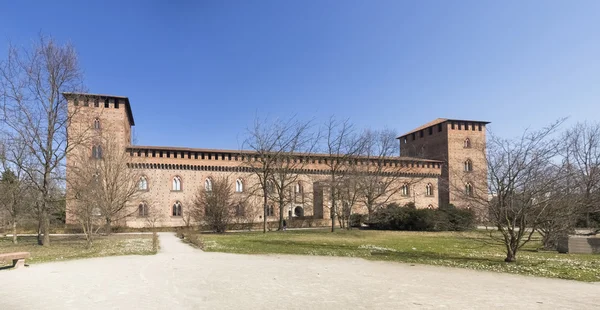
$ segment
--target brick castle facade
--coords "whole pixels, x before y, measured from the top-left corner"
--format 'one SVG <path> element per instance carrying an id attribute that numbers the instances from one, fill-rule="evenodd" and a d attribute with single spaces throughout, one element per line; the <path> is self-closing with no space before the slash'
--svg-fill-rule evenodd
<path id="1" fill-rule="evenodd" d="M 212 179 L 221 176 L 227 176 L 235 190 L 234 196 L 243 197 L 246 202 L 243 214 L 236 214 L 243 221 L 263 221 L 262 196 L 252 194 L 257 185 L 256 177 L 245 163 L 252 158 L 253 152 L 248 151 L 156 146 L 138 146 L 131 143 L 131 127 L 135 125 L 131 105 L 127 97 L 104 95 L 66 93 L 70 111 L 77 110 L 68 128 L 69 137 L 81 136 L 84 131 L 92 136 L 67 155 L 67 197 L 72 197 L 69 179 L 73 177 L 68 168 L 88 152 L 92 158 L 99 142 L 92 137 L 101 133 L 110 135 L 128 155 L 130 169 L 136 169 L 140 176 L 139 198 L 130 202 L 130 207 L 120 224 L 130 227 L 148 227 L 147 210 L 151 210 L 159 217 L 155 225 L 172 227 L 185 225 L 189 217 L 188 208 L 198 190 L 205 188 Z M 386 199 L 385 203 L 395 202 L 401 205 L 412 202 L 419 208 L 436 208 L 441 205 L 451 203 L 459 207 L 470 207 L 463 194 L 488 191 L 485 175 L 485 127 L 488 122 L 447 119 L 437 119 L 399 137 L 400 156 L 386 158 L 383 164 L 397 176 L 394 180 L 402 188 Z M 306 163 L 298 173 L 298 181 L 290 190 L 290 200 L 284 214 L 285 218 L 329 219 L 331 207 L 327 183 L 328 171 L 325 154 L 313 154 L 301 157 Z M 275 221 L 279 218 L 278 209 L 274 203 L 268 207 L 268 221 Z M 74 223 L 73 215 L 69 213 L 74 201 L 67 198 L 67 222 Z M 358 158 L 357 164 L 366 166 L 378 164 L 370 158 Z M 359 213 L 367 213 L 365 208 L 359 205 L 352 211 Z"/>

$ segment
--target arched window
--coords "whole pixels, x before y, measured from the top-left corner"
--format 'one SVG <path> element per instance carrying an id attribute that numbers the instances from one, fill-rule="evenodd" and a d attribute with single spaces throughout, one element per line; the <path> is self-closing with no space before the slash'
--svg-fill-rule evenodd
<path id="1" fill-rule="evenodd" d="M 235 216 L 239 216 L 238 217 L 246 215 L 245 214 L 245 205 L 242 203 L 240 203 L 236 205 L 235 210 Z"/>
<path id="2" fill-rule="evenodd" d="M 273 205 L 267 205 L 267 216 L 274 216 L 274 209 Z"/>
<path id="3" fill-rule="evenodd" d="M 471 148 L 471 142 L 469 138 L 466 138 L 464 141 L 464 148 Z"/>
<path id="4" fill-rule="evenodd" d="M 409 185 L 405 183 L 405 184 L 402 185 L 401 190 L 401 195 L 404 196 L 409 196 L 410 192 L 409 187 Z"/>
<path id="5" fill-rule="evenodd" d="M 243 184 L 242 180 L 238 179 L 236 181 L 236 192 L 243 192 Z"/>
<path id="6" fill-rule="evenodd" d="M 383 182 L 378 182 L 376 190 L 378 195 L 384 194 L 385 190 L 385 186 L 384 186 Z"/>
<path id="7" fill-rule="evenodd" d="M 303 192 L 303 188 L 300 182 L 297 182 L 295 186 L 295 193 L 299 194 Z"/>
<path id="8" fill-rule="evenodd" d="M 433 205 L 431 204 L 429 204 L 428 207 L 428 209 L 434 209 Z"/>
<path id="9" fill-rule="evenodd" d="M 433 196 L 433 187 L 431 183 L 428 183 L 426 186 L 426 196 Z"/>
<path id="10" fill-rule="evenodd" d="M 273 182 L 273 181 L 268 180 L 266 186 L 267 184 L 267 193 L 274 193 L 275 191 L 275 186 Z"/>
<path id="11" fill-rule="evenodd" d="M 472 161 L 469 159 L 467 159 L 464 163 L 464 171 L 467 172 L 471 172 L 473 168 Z"/>
<path id="12" fill-rule="evenodd" d="M 143 202 L 139 204 L 138 209 L 138 216 L 141 217 L 147 217 L 148 215 L 148 207 L 146 203 L 144 202 Z"/>
<path id="13" fill-rule="evenodd" d="M 96 145 L 92 147 L 92 158 L 99 159 L 103 158 L 102 157 L 102 147 L 100 145 Z"/>
<path id="14" fill-rule="evenodd" d="M 473 196 L 473 187 L 471 183 L 469 182 L 465 184 L 465 191 L 466 195 L 471 196 Z"/>
<path id="15" fill-rule="evenodd" d="M 95 118 L 93 122 L 93 128 L 97 130 L 99 130 L 101 128 L 100 125 L 100 120 L 97 118 Z"/>
<path id="16" fill-rule="evenodd" d="M 205 186 L 205 191 L 211 192 L 213 190 L 212 186 L 212 182 L 210 178 L 207 178 L 205 181 L 204 188 Z"/>
<path id="17" fill-rule="evenodd" d="M 143 191 L 148 190 L 148 185 L 147 180 L 145 176 L 141 176 L 138 185 L 138 189 Z"/>
<path id="18" fill-rule="evenodd" d="M 181 191 L 181 178 L 179 176 L 175 176 L 173 179 L 172 184 L 172 190 L 175 191 Z"/>
<path id="19" fill-rule="evenodd" d="M 182 216 L 182 206 L 180 202 L 178 201 L 176 201 L 174 205 L 173 203 L 172 210 L 172 216 Z"/>

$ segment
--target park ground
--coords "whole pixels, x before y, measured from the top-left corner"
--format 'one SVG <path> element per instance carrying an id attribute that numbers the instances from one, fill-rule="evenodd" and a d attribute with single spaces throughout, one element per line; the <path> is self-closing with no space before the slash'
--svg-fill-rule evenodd
<path id="1" fill-rule="evenodd" d="M 246 254 L 287 254 L 354 257 L 367 259 L 463 268 L 544 277 L 593 282 L 600 282 L 600 255 L 560 254 L 555 251 L 539 251 L 541 245 L 538 237 L 525 246 L 518 254 L 517 263 L 504 263 L 505 254 L 503 246 L 491 240 L 490 233 L 497 234 L 497 232 L 480 231 L 460 232 L 403 232 L 391 231 L 339 230 L 334 233 L 324 230 L 295 230 L 282 232 L 270 232 L 266 234 L 259 232 L 216 234 L 202 234 L 188 233 L 187 239 L 199 245 L 204 251 Z"/>
<path id="2" fill-rule="evenodd" d="M 62 236 L 51 236 L 51 246 L 48 247 L 38 246 L 36 236 L 19 236 L 17 245 L 12 243 L 12 238 L 6 237 L 0 237 L 0 253 L 23 252 L 31 252 L 31 258 L 27 260 L 27 264 L 35 264 L 45 262 L 57 261 L 106 256 L 129 255 L 148 255 L 157 253 L 153 249 L 151 234 L 115 234 L 108 236 L 99 236 L 95 238 L 93 246 L 88 249 L 84 237 L 80 235 Z M 0 269 L 13 263 L 11 262 L 0 262 Z"/>
<path id="3" fill-rule="evenodd" d="M 600 284 L 468 270 L 464 269 L 336 257 L 287 255 L 252 255 L 206 252 L 183 243 L 172 233 L 160 233 L 160 251 L 155 255 L 128 255 L 34 264 L 27 268 L 0 271 L 0 277 L 6 285 L 0 292 L 0 309 L 237 309 L 339 309 L 343 308 L 374 309 L 598 309 Z"/>

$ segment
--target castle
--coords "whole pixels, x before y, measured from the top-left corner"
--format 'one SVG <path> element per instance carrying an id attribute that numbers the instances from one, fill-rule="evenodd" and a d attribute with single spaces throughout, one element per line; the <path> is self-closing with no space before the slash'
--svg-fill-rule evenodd
<path id="1" fill-rule="evenodd" d="M 74 137 L 84 131 L 109 134 L 120 148 L 128 154 L 128 167 L 139 172 L 139 198 L 129 202 L 129 209 L 119 224 L 131 227 L 143 227 L 148 225 L 148 209 L 160 215 L 159 226 L 177 227 L 185 225 L 190 203 L 198 190 L 211 188 L 211 180 L 219 176 L 228 176 L 237 196 L 246 198 L 247 206 L 243 214 L 247 221 L 263 221 L 262 197 L 253 197 L 249 190 L 257 186 L 257 178 L 244 163 L 252 158 L 253 152 L 249 151 L 157 146 L 144 146 L 132 145 L 131 129 L 135 124 L 130 102 L 127 97 L 107 95 L 64 93 L 70 111 L 76 110 L 68 128 L 68 137 Z M 469 208 L 469 203 L 465 196 L 487 193 L 485 154 L 485 127 L 489 122 L 451 119 L 437 119 L 398 137 L 400 149 L 398 156 L 385 158 L 383 164 L 396 172 L 399 190 L 386 199 L 386 203 L 395 202 L 401 205 L 411 202 L 418 208 L 434 208 L 451 203 L 458 207 Z M 330 219 L 330 202 L 327 183 L 328 174 L 327 157 L 323 154 L 300 155 L 306 163 L 298 173 L 298 180 L 290 190 L 291 198 L 284 212 L 284 218 L 309 218 L 317 220 Z M 91 161 L 102 156 L 102 145 L 98 140 L 91 139 L 79 145 L 67 157 L 67 197 L 72 197 L 69 179 L 73 177 L 69 167 L 81 159 L 74 154 L 86 154 Z M 267 206 L 267 220 L 275 221 L 279 218 L 278 207 Z M 67 199 L 67 222 L 74 223 L 73 216 L 70 211 L 75 201 Z M 357 158 L 357 165 L 375 165 L 373 158 Z M 365 208 L 359 205 L 352 211 L 366 214 Z"/>

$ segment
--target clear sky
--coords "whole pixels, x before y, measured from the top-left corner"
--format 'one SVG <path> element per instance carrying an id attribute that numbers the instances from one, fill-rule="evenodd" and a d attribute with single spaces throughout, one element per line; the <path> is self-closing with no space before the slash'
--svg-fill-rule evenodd
<path id="1" fill-rule="evenodd" d="M 26 46 L 41 32 L 51 35 L 61 42 L 70 41 L 76 46 L 85 75 L 85 83 L 90 92 L 128 96 L 132 104 L 138 144 L 238 149 L 246 130 L 257 114 L 278 118 L 298 117 L 323 122 L 331 115 L 350 119 L 361 128 L 392 128 L 402 133 L 438 117 L 492 121 L 493 132 L 506 136 L 516 135 L 526 127 L 541 127 L 561 117 L 570 117 L 568 123 L 600 119 L 600 1 L 480 1 L 399 1 L 296 0 L 251 1 L 96 1 L 0 1 L 0 57 L 4 59 L 8 40 Z"/>

